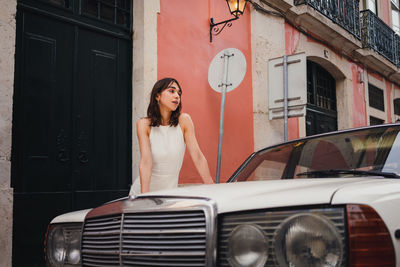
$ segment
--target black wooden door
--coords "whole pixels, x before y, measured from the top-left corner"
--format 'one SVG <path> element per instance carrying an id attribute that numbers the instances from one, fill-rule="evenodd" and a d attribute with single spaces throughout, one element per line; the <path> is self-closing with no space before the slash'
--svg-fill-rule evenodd
<path id="1" fill-rule="evenodd" d="M 131 178 L 131 61 L 132 42 L 129 27 L 114 24 L 82 13 L 81 5 L 86 1 L 35 1 L 19 1 L 17 16 L 17 38 L 13 126 L 12 183 L 14 192 L 13 266 L 44 266 L 43 242 L 47 225 L 54 216 L 74 210 L 93 207 L 110 200 L 127 195 Z"/>

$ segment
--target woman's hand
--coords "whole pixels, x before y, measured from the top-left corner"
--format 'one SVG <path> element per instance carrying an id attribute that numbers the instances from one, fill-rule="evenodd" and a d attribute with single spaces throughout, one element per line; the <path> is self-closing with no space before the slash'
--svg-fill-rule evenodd
<path id="1" fill-rule="evenodd" d="M 214 180 L 212 179 L 207 161 L 202 152 L 198 144 L 195 134 L 193 121 L 189 115 L 185 113 L 182 113 L 179 118 L 179 124 L 182 128 L 184 135 L 185 142 L 187 146 L 190 155 L 202 179 L 205 184 L 213 184 Z"/>

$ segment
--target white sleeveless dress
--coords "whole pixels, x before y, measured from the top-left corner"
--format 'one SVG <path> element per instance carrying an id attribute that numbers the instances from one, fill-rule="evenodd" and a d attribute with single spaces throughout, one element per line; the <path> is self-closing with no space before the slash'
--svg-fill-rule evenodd
<path id="1" fill-rule="evenodd" d="M 150 136 L 149 135 L 152 155 L 152 173 L 150 183 L 150 191 L 157 191 L 159 190 L 176 188 L 178 185 L 179 174 L 183 161 L 185 150 L 185 145 L 183 133 L 179 123 L 176 127 L 172 126 L 167 126 L 151 127 Z M 136 195 L 141 193 L 140 177 L 137 177 L 132 186 L 131 185 L 130 195 Z"/>

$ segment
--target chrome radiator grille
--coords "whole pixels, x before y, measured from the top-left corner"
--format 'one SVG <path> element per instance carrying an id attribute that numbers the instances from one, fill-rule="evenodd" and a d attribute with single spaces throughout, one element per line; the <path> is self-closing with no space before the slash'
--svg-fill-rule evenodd
<path id="1" fill-rule="evenodd" d="M 165 211 L 149 212 L 127 213 L 121 215 L 111 216 L 89 219 L 85 222 L 82 241 L 82 260 L 83 266 L 91 266 L 95 267 L 104 266 L 195 266 L 205 266 L 206 256 L 206 218 L 203 210 L 191 210 L 189 211 Z"/>
<path id="2" fill-rule="evenodd" d="M 249 224 L 258 225 L 264 232 L 269 241 L 269 253 L 268 260 L 265 266 L 278 266 L 278 265 L 273 247 L 274 235 L 280 224 L 282 222 L 291 216 L 300 213 L 313 213 L 322 215 L 333 223 L 342 237 L 342 243 L 346 245 L 345 234 L 345 217 L 343 208 L 323 208 L 319 209 L 304 209 L 281 211 L 263 211 L 249 212 L 237 214 L 228 214 L 219 216 L 219 224 L 220 228 L 218 236 L 218 266 L 231 266 L 228 261 L 228 239 L 231 232 L 239 225 L 244 223 Z M 345 266 L 346 260 L 346 254 L 344 258 L 342 266 Z"/>
<path id="3" fill-rule="evenodd" d="M 87 220 L 85 223 L 82 238 L 82 266 L 120 266 L 119 261 L 120 241 L 121 215 L 115 215 L 113 216 L 109 216 Z"/>

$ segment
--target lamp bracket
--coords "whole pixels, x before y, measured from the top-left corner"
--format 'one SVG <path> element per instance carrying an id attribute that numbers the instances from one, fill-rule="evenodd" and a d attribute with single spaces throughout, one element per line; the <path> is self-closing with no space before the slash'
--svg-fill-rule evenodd
<path id="1" fill-rule="evenodd" d="M 212 35 L 217 35 L 221 33 L 222 31 L 226 26 L 230 27 L 232 26 L 232 22 L 240 17 L 236 16 L 234 18 L 223 21 L 216 23 L 214 23 L 214 19 L 212 17 L 210 20 L 210 42 L 212 42 Z M 222 25 L 221 27 L 218 25 Z"/>

